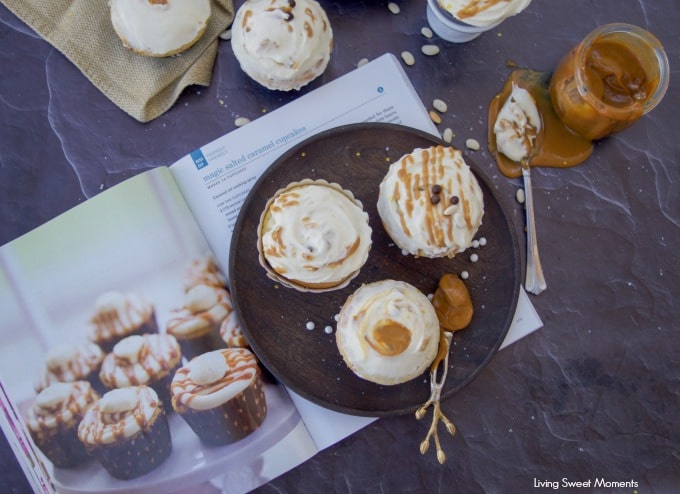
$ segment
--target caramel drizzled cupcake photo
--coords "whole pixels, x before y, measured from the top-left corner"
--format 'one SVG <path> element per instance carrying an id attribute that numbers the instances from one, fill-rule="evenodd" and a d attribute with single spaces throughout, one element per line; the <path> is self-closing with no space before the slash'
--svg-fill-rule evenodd
<path id="1" fill-rule="evenodd" d="M 115 345 L 112 352 L 105 357 L 100 373 L 100 378 L 103 384 L 109 389 L 122 388 L 146 384 L 153 388 L 164 405 L 167 411 L 171 410 L 170 403 L 170 384 L 175 371 L 179 368 L 181 361 L 181 351 L 178 343 L 174 336 L 167 334 L 146 334 L 126 337 Z"/>
<path id="2" fill-rule="evenodd" d="M 221 288 L 225 288 L 227 283 L 226 279 L 213 256 L 204 256 L 190 261 L 185 268 L 184 279 L 184 286 L 185 292 L 198 285 L 206 285 Z"/>
<path id="3" fill-rule="evenodd" d="M 39 393 L 51 384 L 57 382 L 73 382 L 83 380 L 88 381 L 94 389 L 100 392 L 106 391 L 99 378 L 99 373 L 105 354 L 98 345 L 87 341 L 79 343 L 63 343 L 55 346 L 47 352 L 44 368 L 39 375 L 34 390 Z"/>
<path id="4" fill-rule="evenodd" d="M 99 296 L 95 302 L 95 311 L 90 320 L 91 324 L 90 339 L 99 345 L 108 354 L 116 343 L 127 336 L 138 334 L 157 333 L 158 329 L 154 306 L 141 295 L 133 293 L 123 293 L 116 291 L 110 291 Z"/>
<path id="5" fill-rule="evenodd" d="M 184 358 L 189 359 L 206 352 L 224 347 L 225 345 L 220 335 L 220 327 L 222 323 L 233 310 L 230 296 L 226 289 L 205 285 L 198 285 L 186 292 L 183 306 L 172 313 L 168 322 L 166 332 L 174 336 L 180 344 Z"/>
<path id="6" fill-rule="evenodd" d="M 264 388 L 256 358 L 249 350 L 241 348 L 215 350 L 195 358 L 187 365 L 178 370 L 172 382 L 172 405 L 205 445 L 224 445 L 240 440 L 255 431 L 264 421 L 267 411 Z"/>
<path id="7" fill-rule="evenodd" d="M 39 393 L 27 413 L 26 424 L 31 436 L 38 447 L 52 464 L 56 467 L 65 468 L 72 468 L 80 466 L 86 463 L 91 459 L 84 445 L 78 440 L 77 429 L 80 422 L 86 411 L 100 397 L 87 381 L 77 381 L 69 383 L 57 382 L 47 387 Z"/>
<path id="8" fill-rule="evenodd" d="M 95 457 L 108 473 L 115 478 L 125 480 L 138 477 L 153 470 L 163 463 L 171 453 L 172 449 L 171 437 L 167 417 L 155 391 L 146 385 L 110 390 L 87 411 L 78 428 L 78 437 L 91 455 Z"/>

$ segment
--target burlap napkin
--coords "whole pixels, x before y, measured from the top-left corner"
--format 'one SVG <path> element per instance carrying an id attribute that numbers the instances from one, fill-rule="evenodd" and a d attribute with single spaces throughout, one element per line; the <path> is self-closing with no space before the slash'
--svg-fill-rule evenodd
<path id="1" fill-rule="evenodd" d="M 232 0 L 213 0 L 211 19 L 203 37 L 190 49 L 176 56 L 165 58 L 156 58 L 140 56 L 124 48 L 112 27 L 108 0 L 0 0 L 9 9 L 73 62 L 93 84 L 118 106 L 137 120 L 144 122 L 154 119 L 169 109 L 185 87 L 194 84 L 206 86 L 210 83 L 212 70 L 218 47 L 218 36 L 232 23 L 234 11 Z"/>

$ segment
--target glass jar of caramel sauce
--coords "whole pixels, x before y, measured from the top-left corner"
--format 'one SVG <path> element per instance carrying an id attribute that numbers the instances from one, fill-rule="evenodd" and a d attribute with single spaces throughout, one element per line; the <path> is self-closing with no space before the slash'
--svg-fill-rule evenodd
<path id="1" fill-rule="evenodd" d="M 551 101 L 557 115 L 564 124 L 576 133 L 588 139 L 595 140 L 625 129 L 659 104 L 667 89 L 669 81 L 669 66 L 667 57 L 659 40 L 650 33 L 634 25 L 617 23 L 601 26 L 590 33 L 562 59 L 553 73 L 549 87 Z"/>

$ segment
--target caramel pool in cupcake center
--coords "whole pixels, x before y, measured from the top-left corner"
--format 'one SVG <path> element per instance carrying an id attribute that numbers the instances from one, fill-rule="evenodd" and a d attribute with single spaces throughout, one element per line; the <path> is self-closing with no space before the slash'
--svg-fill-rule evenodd
<path id="1" fill-rule="evenodd" d="M 409 346 L 411 339 L 411 331 L 403 325 L 398 322 L 388 319 L 389 320 L 380 321 L 373 330 L 370 336 L 367 336 L 366 339 L 370 346 L 377 352 L 385 356 L 394 356 L 403 353 Z"/>

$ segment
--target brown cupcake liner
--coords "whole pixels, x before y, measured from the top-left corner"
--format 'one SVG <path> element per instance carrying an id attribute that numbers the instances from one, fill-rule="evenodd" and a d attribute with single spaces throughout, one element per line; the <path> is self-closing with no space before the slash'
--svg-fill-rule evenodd
<path id="1" fill-rule="evenodd" d="M 257 246 L 259 263 L 265 270 L 269 278 L 287 287 L 295 289 L 302 292 L 311 292 L 318 293 L 336 290 L 343 288 L 349 284 L 359 273 L 360 269 L 356 270 L 333 286 L 318 288 L 305 286 L 288 279 L 276 272 L 269 264 L 263 252 L 262 239 L 265 218 L 273 201 L 281 194 L 286 191 L 293 188 L 306 185 L 322 185 L 334 189 L 343 194 L 364 211 L 363 205 L 361 201 L 355 197 L 351 191 L 343 188 L 339 184 L 321 179 L 304 179 L 297 182 L 293 182 L 275 192 L 267 202 L 261 214 L 257 230 L 258 234 Z"/>
<path id="2" fill-rule="evenodd" d="M 183 355 L 188 361 L 197 356 L 215 350 L 221 349 L 227 347 L 219 332 L 219 324 L 206 331 L 192 337 L 184 337 L 176 335 L 175 336 L 180 346 Z"/>
<path id="3" fill-rule="evenodd" d="M 43 431 L 39 433 L 30 430 L 31 435 L 37 446 L 42 452 L 52 463 L 55 467 L 64 468 L 75 468 L 84 465 L 92 460 L 85 446 L 78 440 L 77 429 L 79 419 L 73 423 L 71 427 L 58 427 L 49 432 Z"/>
<path id="4" fill-rule="evenodd" d="M 147 473 L 158 467 L 168 458 L 172 451 L 171 437 L 167 417 L 163 408 L 159 408 L 152 419 L 150 427 L 137 433 L 129 438 L 111 444 L 91 445 L 88 449 L 91 455 L 95 457 L 106 471 L 114 478 L 126 480 L 138 477 Z"/>
<path id="5" fill-rule="evenodd" d="M 252 385 L 227 402 L 210 410 L 195 410 L 188 408 L 177 411 L 205 445 L 215 446 L 230 444 L 246 437 L 257 429 L 265 419 L 267 412 L 263 383 L 259 371 Z"/>

